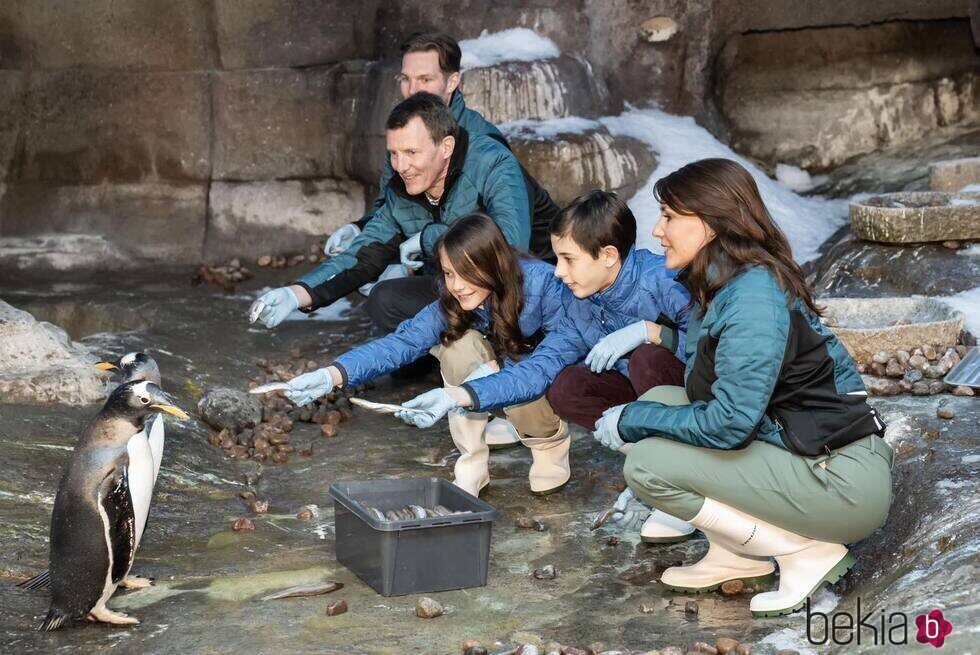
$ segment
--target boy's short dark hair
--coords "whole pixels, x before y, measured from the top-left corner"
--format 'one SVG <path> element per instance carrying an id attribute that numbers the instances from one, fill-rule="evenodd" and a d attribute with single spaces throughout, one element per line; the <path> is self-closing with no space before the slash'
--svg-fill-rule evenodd
<path id="1" fill-rule="evenodd" d="M 616 248 L 622 261 L 625 260 L 636 239 L 636 221 L 632 212 L 616 193 L 599 190 L 595 190 L 575 198 L 550 224 L 550 234 L 560 238 L 570 235 L 574 242 L 594 258 L 598 258 L 601 248 L 611 245 Z"/>
<path id="2" fill-rule="evenodd" d="M 417 116 L 422 119 L 434 142 L 438 143 L 447 136 L 457 137 L 459 128 L 448 108 L 438 96 L 425 92 L 419 92 L 400 102 L 391 112 L 386 122 L 386 130 L 400 129 L 406 126 L 411 119 Z"/>
<path id="3" fill-rule="evenodd" d="M 459 72 L 461 65 L 461 50 L 457 41 L 451 36 L 442 32 L 418 32 L 409 36 L 401 45 L 400 49 L 403 56 L 407 53 L 437 51 L 441 71 L 447 75 Z"/>

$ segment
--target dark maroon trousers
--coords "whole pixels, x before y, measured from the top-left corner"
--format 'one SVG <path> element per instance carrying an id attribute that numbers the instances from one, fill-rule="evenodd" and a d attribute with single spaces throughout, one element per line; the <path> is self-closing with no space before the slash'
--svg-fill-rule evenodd
<path id="1" fill-rule="evenodd" d="M 653 387 L 664 385 L 684 386 L 684 364 L 677 359 L 671 351 L 659 345 L 645 344 L 634 350 L 629 358 L 629 379 L 613 369 L 597 374 L 584 365 L 569 366 L 560 373 L 547 392 L 547 398 L 557 416 L 590 430 L 595 430 L 595 424 L 605 410 L 611 407 L 635 401 L 641 395 Z"/>

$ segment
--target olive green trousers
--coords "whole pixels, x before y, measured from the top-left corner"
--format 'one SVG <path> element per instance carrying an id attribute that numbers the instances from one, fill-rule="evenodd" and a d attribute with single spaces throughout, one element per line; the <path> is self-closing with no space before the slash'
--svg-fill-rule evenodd
<path id="1" fill-rule="evenodd" d="M 825 455 L 804 458 L 778 446 L 756 440 L 738 451 L 698 447 L 659 437 L 651 437 L 634 444 L 627 454 L 624 471 L 627 483 L 642 500 L 653 507 L 684 520 L 690 520 L 699 512 L 705 498 L 711 498 L 785 530 L 821 541 L 846 544 L 864 539 L 885 522 L 891 502 L 891 480 L 892 450 L 879 436 L 871 435 Z M 674 406 L 689 403 L 682 387 L 654 387 L 639 398 Z"/>

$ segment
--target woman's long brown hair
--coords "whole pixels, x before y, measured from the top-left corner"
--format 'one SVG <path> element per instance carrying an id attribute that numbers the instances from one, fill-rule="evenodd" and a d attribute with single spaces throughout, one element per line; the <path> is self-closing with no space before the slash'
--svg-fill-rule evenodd
<path id="1" fill-rule="evenodd" d="M 520 328 L 519 317 L 524 303 L 523 274 L 516 251 L 507 243 L 500 229 L 490 217 L 481 213 L 473 213 L 454 222 L 439 240 L 436 251 L 445 255 L 452 264 L 457 274 L 473 285 L 490 291 L 488 298 L 490 319 L 489 341 L 499 359 L 505 357 L 516 360 L 530 350 Z M 440 293 L 440 306 L 448 326 L 441 337 L 442 344 L 447 346 L 460 338 L 472 325 L 476 314 L 462 308 L 444 284 Z"/>
<path id="2" fill-rule="evenodd" d="M 689 290 L 704 312 L 718 291 L 748 266 L 757 265 L 768 268 L 789 296 L 791 304 L 798 297 L 816 314 L 820 314 L 800 268 L 793 259 L 789 241 L 773 220 L 761 198 L 755 181 L 745 168 L 732 160 L 716 158 L 694 161 L 658 181 L 654 192 L 657 199 L 679 214 L 696 214 L 714 231 L 715 237 L 700 250 L 686 269 Z"/>

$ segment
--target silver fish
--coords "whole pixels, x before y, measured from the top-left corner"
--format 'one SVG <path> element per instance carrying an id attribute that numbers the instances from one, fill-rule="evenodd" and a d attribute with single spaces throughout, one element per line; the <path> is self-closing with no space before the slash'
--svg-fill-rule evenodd
<path id="1" fill-rule="evenodd" d="M 369 515 L 376 519 L 380 521 L 385 521 L 387 520 L 384 514 L 378 509 L 374 507 L 366 506 L 365 509 Z"/>
<path id="2" fill-rule="evenodd" d="M 427 514 L 426 509 L 422 507 L 417 505 L 409 505 L 408 507 L 412 512 L 415 518 L 420 519 L 427 518 Z"/>
<path id="3" fill-rule="evenodd" d="M 257 300 L 252 303 L 249 309 L 248 313 L 249 323 L 255 323 L 258 319 L 262 311 L 265 307 L 265 303 L 261 300 Z"/>
<path id="4" fill-rule="evenodd" d="M 263 597 L 259 600 L 265 601 L 289 598 L 315 596 L 329 593 L 343 588 L 344 584 L 333 581 L 326 581 L 295 586 L 285 589 Z"/>
<path id="5" fill-rule="evenodd" d="M 249 390 L 249 393 L 254 394 L 263 394 L 281 390 L 286 390 L 290 388 L 289 384 L 284 382 L 273 382 L 267 384 L 261 385 Z"/>
<path id="6" fill-rule="evenodd" d="M 598 514 L 590 526 L 590 530 L 596 530 L 604 525 L 616 514 L 622 511 L 615 507 L 611 507 Z"/>
<path id="7" fill-rule="evenodd" d="M 389 510 L 385 512 L 385 516 L 388 521 L 397 521 L 401 520 L 397 513 L 393 510 Z"/>

